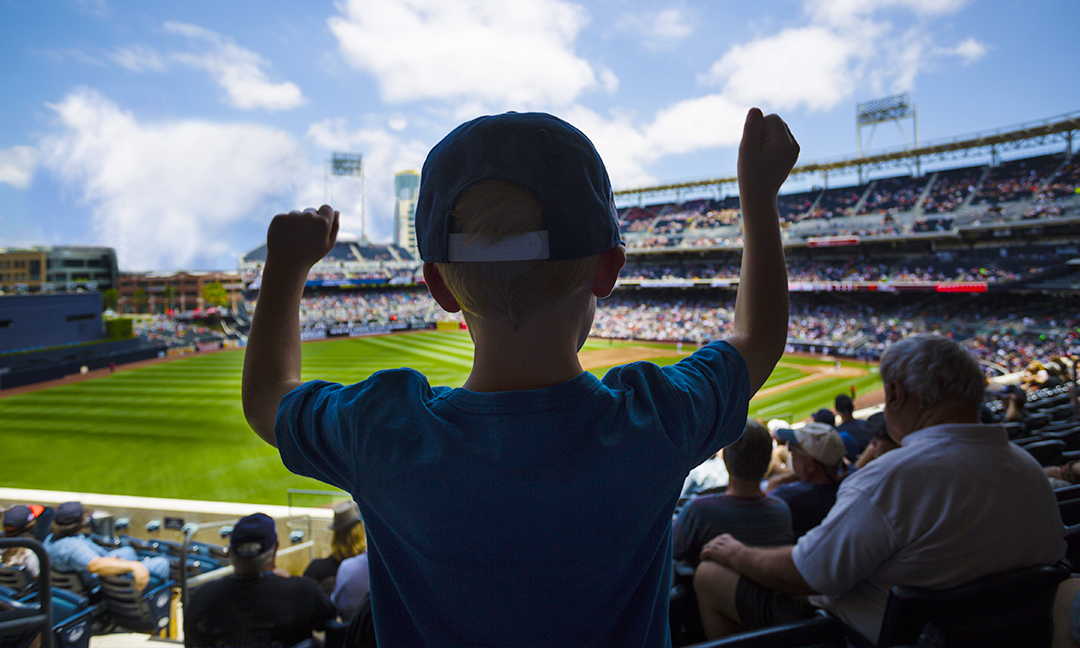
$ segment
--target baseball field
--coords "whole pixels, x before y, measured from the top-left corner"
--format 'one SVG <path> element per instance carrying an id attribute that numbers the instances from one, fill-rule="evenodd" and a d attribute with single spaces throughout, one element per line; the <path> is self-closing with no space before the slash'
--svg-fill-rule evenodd
<path id="1" fill-rule="evenodd" d="M 244 421 L 239 399 L 243 349 L 195 355 L 73 379 L 22 393 L 0 393 L 0 485 L 22 488 L 285 505 L 287 489 L 327 489 L 326 485 L 290 474 L 282 465 L 276 451 L 257 438 Z M 354 383 L 381 369 L 408 366 L 427 374 L 432 384 L 456 386 L 465 382 L 471 363 L 472 343 L 465 331 L 433 331 L 428 332 L 324 341 L 304 344 L 304 377 Z M 751 405 L 751 417 L 800 421 L 821 407 L 832 407 L 833 398 L 855 386 L 860 395 L 880 386 L 874 367 L 848 362 L 837 368 L 832 360 L 786 356 Z M 637 359 L 670 365 L 681 357 L 675 346 L 590 339 L 581 352 L 582 366 L 600 376 L 610 366 Z"/>

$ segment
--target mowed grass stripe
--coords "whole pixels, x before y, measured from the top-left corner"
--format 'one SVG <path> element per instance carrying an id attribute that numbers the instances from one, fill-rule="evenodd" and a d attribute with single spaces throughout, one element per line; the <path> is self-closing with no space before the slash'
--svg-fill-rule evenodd
<path id="1" fill-rule="evenodd" d="M 20 487 L 260 503 L 284 504 L 286 488 L 325 488 L 324 484 L 289 474 L 274 449 L 257 438 L 244 421 L 239 399 L 244 350 L 187 357 L 28 394 L 0 398 L 0 424 L 5 462 L 3 484 Z M 459 386 L 471 370 L 472 342 L 465 331 L 433 331 L 376 337 L 334 340 L 303 345 L 305 379 L 319 378 L 346 383 L 358 381 L 381 369 L 410 366 L 426 375 L 432 385 Z M 766 404 L 812 411 L 827 405 L 850 381 L 816 381 Z M 782 367 L 770 378 L 769 386 L 805 375 L 796 369 Z M 645 345 L 618 341 L 588 340 L 583 350 Z M 676 357 L 656 357 L 656 363 L 666 365 L 680 360 Z"/>
<path id="2" fill-rule="evenodd" d="M 366 341 L 371 345 L 395 351 L 403 355 L 421 357 L 442 364 L 448 364 L 467 369 L 472 367 L 472 354 L 465 355 L 457 351 L 448 351 L 404 340 L 405 336 L 393 336 L 402 339 L 380 338 L 371 338 Z"/>

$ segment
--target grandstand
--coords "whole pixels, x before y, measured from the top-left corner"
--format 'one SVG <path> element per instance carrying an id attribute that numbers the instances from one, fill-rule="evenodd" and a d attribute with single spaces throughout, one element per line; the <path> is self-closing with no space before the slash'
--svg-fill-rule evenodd
<path id="1" fill-rule="evenodd" d="M 1078 353 L 1080 298 L 1080 158 L 1073 150 L 1073 137 L 1080 125 L 1080 112 L 1062 117 L 922 146 L 797 167 L 792 177 L 822 176 L 826 186 L 781 195 L 778 202 L 789 270 L 792 311 L 790 350 L 872 359 L 900 335 L 919 330 L 947 331 L 973 340 L 973 347 L 989 365 L 1015 370 L 1040 353 Z M 742 247 L 738 196 L 723 194 L 737 179 L 728 177 L 616 192 L 623 203 L 617 214 L 629 256 L 615 296 L 599 304 L 594 336 L 698 343 L 727 334 L 738 275 Z M 423 291 L 419 260 L 400 247 L 344 239 L 309 275 L 302 316 L 306 339 L 428 327 L 460 318 L 442 312 Z M 255 305 L 265 245 L 241 257 L 248 309 Z M 828 187 L 829 180 L 845 174 L 857 176 L 856 185 Z M 977 342 L 989 339 L 1004 341 L 995 349 Z M 1042 344 L 1009 343 L 1034 336 Z M 676 199 L 645 203 L 645 198 L 670 196 Z"/>

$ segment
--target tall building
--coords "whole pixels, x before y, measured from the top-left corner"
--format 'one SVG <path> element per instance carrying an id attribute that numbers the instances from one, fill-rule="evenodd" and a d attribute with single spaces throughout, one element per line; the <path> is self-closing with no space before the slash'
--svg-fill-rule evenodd
<path id="1" fill-rule="evenodd" d="M 415 216 L 420 180 L 420 175 L 415 169 L 396 173 L 394 181 L 395 207 L 395 234 L 394 241 L 397 246 L 407 249 L 416 256 L 417 246 L 415 227 Z"/>
<path id="2" fill-rule="evenodd" d="M 103 246 L 41 246 L 26 248 L 0 248 L 0 292 L 39 292 L 69 291 L 81 288 L 89 290 L 105 290 L 117 287 L 118 271 L 115 249 Z"/>

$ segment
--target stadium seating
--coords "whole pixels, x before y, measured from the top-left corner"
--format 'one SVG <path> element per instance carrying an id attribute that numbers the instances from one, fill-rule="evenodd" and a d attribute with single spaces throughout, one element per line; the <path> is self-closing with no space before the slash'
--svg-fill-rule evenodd
<path id="1" fill-rule="evenodd" d="M 896 586 L 891 589 L 884 614 L 878 646 L 906 646 L 921 645 L 954 646 L 1049 645 L 1052 631 L 1052 605 L 1058 584 L 1069 576 L 1069 566 L 1062 563 L 1057 565 L 1029 567 L 983 577 L 967 584 L 944 590 Z"/>
<path id="2" fill-rule="evenodd" d="M 171 580 L 156 587 L 150 587 L 145 591 L 138 591 L 132 579 L 114 576 L 105 576 L 100 579 L 106 608 L 111 616 L 119 626 L 133 632 L 156 634 L 169 626 L 172 591 L 176 586 L 176 582 Z"/>
<path id="3" fill-rule="evenodd" d="M 823 614 L 803 621 L 739 633 L 720 639 L 693 644 L 693 648 L 842 648 L 850 645 L 849 640 L 850 632 L 838 618 Z"/>

